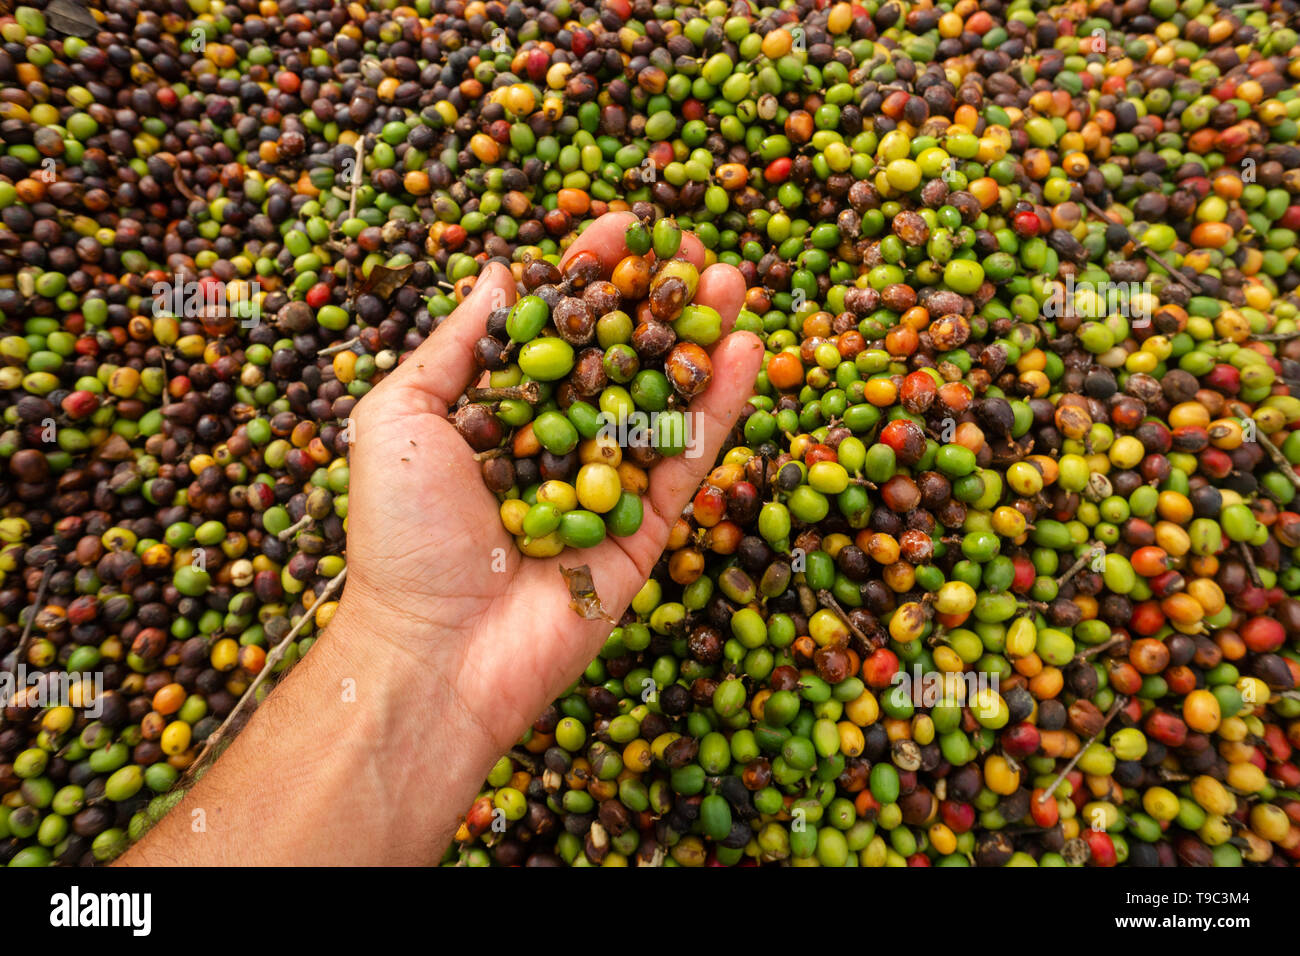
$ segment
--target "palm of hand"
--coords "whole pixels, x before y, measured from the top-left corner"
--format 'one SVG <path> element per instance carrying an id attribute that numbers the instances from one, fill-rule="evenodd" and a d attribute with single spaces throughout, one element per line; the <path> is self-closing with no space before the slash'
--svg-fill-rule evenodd
<path id="1" fill-rule="evenodd" d="M 446 418 L 405 400 L 387 405 L 381 417 L 356 427 L 357 449 L 365 452 L 355 458 L 349 511 L 385 533 L 349 535 L 349 589 L 363 591 L 395 621 L 392 634 L 412 657 L 412 665 L 428 668 L 433 656 L 451 691 L 464 701 L 494 700 L 497 712 L 487 726 L 516 728 L 503 734 L 492 731 L 500 747 L 507 747 L 588 660 L 610 629 L 609 622 L 585 620 L 570 608 L 558 567 L 583 564 L 587 557 L 572 553 L 545 561 L 523 558 L 500 521 L 497 500 L 484 486 L 473 453 Z M 602 580 L 613 594 L 633 593 L 645 576 L 621 551 L 602 563 Z M 413 623 L 428 632 L 429 641 L 409 641 Z"/>

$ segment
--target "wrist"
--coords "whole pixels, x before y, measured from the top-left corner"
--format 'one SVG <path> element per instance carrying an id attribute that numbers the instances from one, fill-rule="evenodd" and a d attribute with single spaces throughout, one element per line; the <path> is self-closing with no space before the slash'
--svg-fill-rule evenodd
<path id="1" fill-rule="evenodd" d="M 348 742 L 345 749 L 373 790 L 374 809 L 392 819 L 409 844 L 413 835 L 429 836 L 429 845 L 409 847 L 423 853 L 427 864 L 442 854 L 460 816 L 468 810 L 493 762 L 501 755 L 499 745 L 472 708 L 466 707 L 456 688 L 448 651 L 454 652 L 454 635 L 413 617 L 400 620 L 387 609 L 374 607 L 355 595 L 343 601 L 312 654 L 321 653 L 322 688 L 338 702 L 339 718 Z"/>

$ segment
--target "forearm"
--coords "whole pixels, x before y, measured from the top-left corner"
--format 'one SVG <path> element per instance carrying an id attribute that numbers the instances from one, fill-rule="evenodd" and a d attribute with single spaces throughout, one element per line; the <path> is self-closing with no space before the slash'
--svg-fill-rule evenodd
<path id="1" fill-rule="evenodd" d="M 497 755 L 491 742 L 455 698 L 447 683 L 415 652 L 372 631 L 380 626 L 344 603 L 329 628 L 304 659 L 263 703 L 232 745 L 177 806 L 120 862 L 124 865 L 217 865 L 432 864 L 440 857 Z"/>

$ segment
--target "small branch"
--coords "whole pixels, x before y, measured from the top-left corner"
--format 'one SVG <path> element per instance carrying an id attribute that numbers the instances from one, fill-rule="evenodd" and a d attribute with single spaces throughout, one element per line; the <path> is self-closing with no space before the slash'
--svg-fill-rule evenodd
<path id="1" fill-rule="evenodd" d="M 23 657 L 34 625 L 35 618 L 40 612 L 51 575 L 57 566 L 57 562 L 53 558 L 45 564 L 31 615 L 27 621 L 15 651 L 14 666 L 13 672 L 16 676 L 19 666 L 22 666 Z"/>
<path id="2" fill-rule="evenodd" d="M 519 400 L 531 404 L 536 404 L 541 401 L 541 390 L 539 382 L 530 382 L 519 385 L 503 387 L 471 387 L 466 390 L 466 396 L 469 402 L 476 403 L 504 400 Z"/>
<path id="3" fill-rule="evenodd" d="M 1199 294 L 1203 291 L 1197 282 L 1181 274 L 1176 270 L 1161 256 L 1128 234 L 1131 241 L 1135 242 L 1135 251 L 1145 255 L 1157 262 L 1168 273 L 1171 280 Z M 1123 225 L 1114 221 L 1098 206 L 1092 200 L 1085 196 L 1082 201 L 1095 214 L 1108 223 Z"/>
<path id="4" fill-rule="evenodd" d="M 1263 588 L 1263 583 L 1261 579 L 1249 546 L 1245 541 L 1239 542 L 1239 548 L 1245 560 L 1245 562 L 1249 570 L 1250 576 L 1256 587 Z"/>
<path id="5" fill-rule="evenodd" d="M 1087 649 L 1075 655 L 1073 661 L 1084 661 L 1113 647 L 1122 644 L 1127 638 L 1122 635 L 1117 635 L 1100 644 Z"/>
<path id="6" fill-rule="evenodd" d="M 197 777 L 205 765 L 208 758 L 230 732 L 233 723 L 256 693 L 258 688 L 272 672 L 275 665 L 283 658 L 288 646 L 314 616 L 309 608 L 305 608 L 298 622 L 267 656 L 262 668 L 254 678 L 229 714 L 205 742 L 203 748 L 177 785 L 184 788 Z M 346 566 L 340 573 L 330 580 L 313 603 L 314 607 L 329 598 L 344 582 L 347 572 Z"/>
<path id="7" fill-rule="evenodd" d="M 516 747 L 510 751 L 508 756 L 512 759 L 527 767 L 530 773 L 537 775 L 540 771 L 541 766 L 537 757 L 520 747 Z"/>
<path id="8" fill-rule="evenodd" d="M 1255 438 L 1264 448 L 1266 452 L 1283 473 L 1297 489 L 1300 489 L 1300 476 L 1296 475 L 1295 467 L 1284 457 L 1280 451 L 1260 429 L 1255 427 Z"/>
<path id="9" fill-rule="evenodd" d="M 1300 337 L 1300 330 L 1288 333 L 1267 333 L 1252 335 L 1251 341 L 1268 341 L 1285 342 L 1294 340 Z"/>
<path id="10" fill-rule="evenodd" d="M 281 541 L 285 541 L 292 537 L 296 532 L 305 528 L 311 524 L 312 520 L 309 515 L 305 515 L 300 520 L 277 534 L 277 540 Z"/>
<path id="11" fill-rule="evenodd" d="M 1038 799 L 1038 803 L 1042 804 L 1054 795 L 1055 791 L 1068 774 L 1077 764 L 1089 746 L 1099 738 L 1107 726 L 1126 704 L 1128 700 L 1127 696 L 1119 695 L 1116 699 L 1106 716 L 1101 728 L 1085 743 L 1081 745 L 1079 749 L 1053 781 L 1049 787 L 1045 788 L 1043 793 Z"/>
<path id="12" fill-rule="evenodd" d="M 359 342 L 359 335 L 352 338 L 326 347 L 319 350 L 317 354 L 323 356 L 329 356 L 349 350 Z"/>
<path id="13" fill-rule="evenodd" d="M 356 216 L 356 210 L 359 187 L 361 183 L 366 149 L 365 142 L 365 136 L 363 132 L 357 139 L 354 147 L 355 153 L 355 167 L 350 186 L 350 197 L 348 218 L 353 220 Z M 354 282 L 354 270 L 349 264 L 347 271 L 345 308 L 350 316 L 353 308 Z"/>
<path id="14" fill-rule="evenodd" d="M 926 646 L 932 648 L 937 646 L 942 643 L 946 643 L 945 639 L 947 632 L 946 628 L 940 626 L 936 626 L 932 634 L 926 640 Z"/>
<path id="15" fill-rule="evenodd" d="M 1062 575 L 1057 579 L 1056 583 L 1058 588 L 1062 586 L 1081 570 L 1099 553 L 1104 553 L 1104 548 L 1101 548 L 1096 541 L 1090 543 L 1089 549 Z"/>
<path id="16" fill-rule="evenodd" d="M 865 644 L 870 645 L 870 641 L 867 637 L 850 619 L 830 591 L 822 589 L 817 592 L 818 601 L 825 607 L 833 611 L 840 620 L 849 629 L 851 633 Z"/>

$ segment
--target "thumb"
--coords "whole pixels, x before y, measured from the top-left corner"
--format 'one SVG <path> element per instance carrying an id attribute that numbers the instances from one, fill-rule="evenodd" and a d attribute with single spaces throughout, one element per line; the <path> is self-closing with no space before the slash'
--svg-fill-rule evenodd
<path id="1" fill-rule="evenodd" d="M 400 388 L 412 391 L 427 401 L 431 412 L 443 416 L 480 374 L 473 356 L 473 344 L 485 334 L 488 315 L 497 309 L 512 306 L 517 296 L 515 281 L 509 268 L 497 262 L 491 262 L 482 270 L 471 292 L 460 304 L 380 385 L 389 385 L 390 392 Z"/>

